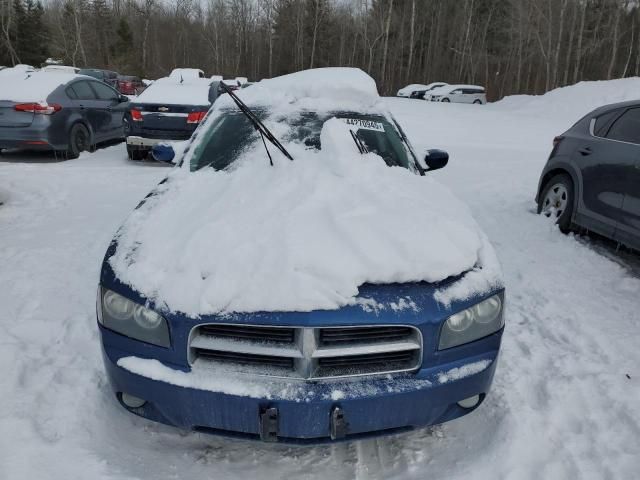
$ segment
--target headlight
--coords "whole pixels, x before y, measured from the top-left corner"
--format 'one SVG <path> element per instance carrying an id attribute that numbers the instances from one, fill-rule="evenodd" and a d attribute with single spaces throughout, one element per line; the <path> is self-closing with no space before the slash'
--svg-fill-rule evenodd
<path id="1" fill-rule="evenodd" d="M 98 321 L 105 327 L 116 332 L 134 339 L 164 347 L 170 347 L 170 338 L 166 320 L 160 315 L 154 311 L 134 302 L 123 296 L 110 290 L 99 287 Z"/>
<path id="2" fill-rule="evenodd" d="M 484 337 L 496 332 L 502 328 L 504 324 L 503 317 L 503 297 L 501 293 L 488 298 L 469 308 L 450 316 L 444 323 L 440 333 L 439 350 L 445 349 L 464 344 Z"/>

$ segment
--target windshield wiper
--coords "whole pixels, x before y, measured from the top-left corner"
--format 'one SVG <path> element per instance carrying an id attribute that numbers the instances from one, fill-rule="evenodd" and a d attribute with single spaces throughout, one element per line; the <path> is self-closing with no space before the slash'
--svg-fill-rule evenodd
<path id="1" fill-rule="evenodd" d="M 367 147 L 363 141 L 357 133 L 350 129 L 351 130 L 349 130 L 354 141 L 358 149 L 360 154 L 364 154 L 369 153 L 369 151 Z"/>
<path id="2" fill-rule="evenodd" d="M 273 166 L 273 161 L 265 141 L 265 137 L 283 153 L 289 160 L 293 160 L 293 158 L 282 144 L 278 140 L 247 106 L 236 95 L 224 82 L 219 82 L 225 92 L 229 94 L 232 99 L 241 111 L 252 123 L 254 127 L 260 134 L 268 156 L 269 157 L 270 165 Z"/>

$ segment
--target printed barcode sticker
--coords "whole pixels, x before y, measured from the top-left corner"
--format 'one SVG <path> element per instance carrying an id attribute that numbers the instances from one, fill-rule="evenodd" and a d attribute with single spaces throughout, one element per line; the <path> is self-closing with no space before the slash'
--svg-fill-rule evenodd
<path id="1" fill-rule="evenodd" d="M 348 125 L 353 126 L 359 129 L 364 129 L 373 130 L 381 132 L 384 132 L 384 127 L 382 123 L 374 121 L 362 119 L 352 118 L 341 118 Z"/>

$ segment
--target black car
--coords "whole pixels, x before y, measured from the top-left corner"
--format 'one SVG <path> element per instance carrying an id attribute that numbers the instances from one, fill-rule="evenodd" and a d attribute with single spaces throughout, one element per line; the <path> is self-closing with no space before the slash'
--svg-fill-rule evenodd
<path id="1" fill-rule="evenodd" d="M 91 77 L 57 72 L 38 71 L 29 74 L 19 73 L 2 76 L 0 94 L 0 150 L 7 149 L 47 150 L 57 152 L 66 158 L 76 158 L 83 151 L 99 143 L 124 139 L 123 118 L 127 106 L 128 98 L 123 96 L 106 84 Z"/>
<path id="2" fill-rule="evenodd" d="M 539 213 L 555 218 L 561 230 L 565 232 L 580 228 L 595 232 L 634 249 L 640 249 L 640 101 L 633 101 L 604 106 L 586 115 L 565 133 L 555 138 L 553 149 L 540 178 L 536 199 Z"/>
<path id="3" fill-rule="evenodd" d="M 212 80 L 201 78 L 180 81 L 167 77 L 156 81 L 151 85 L 131 103 L 130 108 L 125 117 L 125 129 L 128 155 L 131 160 L 144 160 L 154 145 L 169 141 L 179 141 L 188 140 L 196 128 L 204 118 L 212 102 Z"/>

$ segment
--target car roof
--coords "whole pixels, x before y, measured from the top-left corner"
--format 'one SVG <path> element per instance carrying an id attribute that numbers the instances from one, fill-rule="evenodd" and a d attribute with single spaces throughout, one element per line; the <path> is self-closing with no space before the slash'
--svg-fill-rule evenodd
<path id="1" fill-rule="evenodd" d="M 6 78 L 12 79 L 4 84 L 0 94 L 0 100 L 5 100 L 23 102 L 31 102 L 46 101 L 47 97 L 59 87 L 77 79 L 88 79 L 97 81 L 92 77 L 59 71 L 47 71 L 23 72 L 8 73 Z"/>
<path id="2" fill-rule="evenodd" d="M 450 85 L 446 85 L 441 88 L 450 88 L 454 89 L 463 88 L 469 88 L 480 89 L 485 90 L 485 88 L 481 86 L 477 85 L 465 84 L 454 84 Z"/>
<path id="3" fill-rule="evenodd" d="M 267 108 L 276 113 L 284 115 L 305 111 L 325 112 L 330 111 L 357 111 L 370 114 L 387 111 L 386 106 L 378 94 L 376 83 L 369 75 L 357 68 L 337 67 L 327 67 L 297 72 L 266 80 L 261 81 L 236 93 L 251 108 Z M 216 101 L 216 108 L 223 108 L 234 103 L 226 94 Z"/>
<path id="4" fill-rule="evenodd" d="M 618 109 L 633 107 L 640 107 L 640 100 L 632 100 L 610 104 L 599 107 L 592 111 L 586 115 L 592 117 Z"/>
<path id="5" fill-rule="evenodd" d="M 155 81 L 145 89 L 143 93 L 138 96 L 135 103 L 154 103 L 180 105 L 193 105 L 202 106 L 210 104 L 209 97 L 209 92 L 211 80 L 206 78 L 195 78 L 185 79 L 181 82 L 172 77 L 165 77 Z"/>

